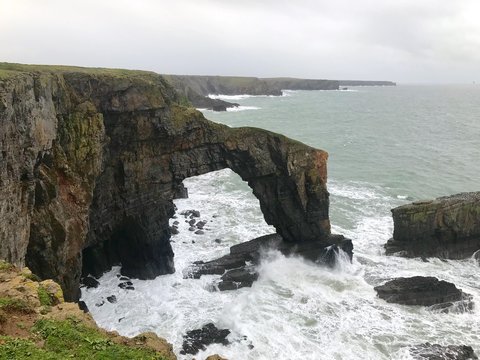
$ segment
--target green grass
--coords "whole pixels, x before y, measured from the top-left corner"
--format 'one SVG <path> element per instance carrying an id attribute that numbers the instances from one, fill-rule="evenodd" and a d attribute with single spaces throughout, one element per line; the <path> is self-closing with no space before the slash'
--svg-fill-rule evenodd
<path id="1" fill-rule="evenodd" d="M 33 312 L 33 310 L 30 305 L 26 303 L 26 302 L 20 299 L 16 299 L 7 297 L 1 297 L 0 300 L 0 310 L 2 310 L 6 312 L 16 311 L 24 313 L 29 313 Z"/>
<path id="2" fill-rule="evenodd" d="M 44 287 L 40 285 L 38 289 L 38 297 L 40 302 L 42 306 L 51 306 L 52 304 L 52 300 L 49 294 Z"/>
<path id="3" fill-rule="evenodd" d="M 26 341 L 9 340 L 6 347 L 5 346 L 0 347 L 0 358 L 6 355 L 10 344 L 10 348 L 14 348 L 16 357 L 12 359 L 37 359 L 41 360 L 48 359 L 67 359 L 73 357 L 77 359 L 100 359 L 104 360 L 151 359 L 161 360 L 165 358 L 158 356 L 154 350 L 143 348 L 134 348 L 124 345 L 117 344 L 112 341 L 105 335 L 99 331 L 85 326 L 75 319 L 60 321 L 42 319 L 37 321 L 32 330 L 39 338 L 44 339 L 44 344 L 43 349 L 36 348 L 33 343 Z"/>
<path id="4" fill-rule="evenodd" d="M 137 70 L 118 69 L 102 68 L 93 68 L 59 65 L 33 65 L 12 63 L 0 62 L 0 78 L 12 75 L 19 72 L 48 72 L 52 73 L 57 72 L 76 72 L 100 75 L 106 75 L 116 77 L 130 77 L 134 75 L 141 76 L 147 76 L 158 75 L 152 72 Z"/>

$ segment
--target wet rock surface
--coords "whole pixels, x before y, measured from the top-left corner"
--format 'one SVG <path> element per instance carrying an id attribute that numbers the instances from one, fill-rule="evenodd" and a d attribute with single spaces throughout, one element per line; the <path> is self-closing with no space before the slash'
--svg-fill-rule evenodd
<path id="1" fill-rule="evenodd" d="M 83 278 L 81 284 L 87 288 L 96 288 L 98 287 L 100 283 L 94 278 L 90 276 L 88 276 Z"/>
<path id="2" fill-rule="evenodd" d="M 452 345 L 444 346 L 437 344 L 425 343 L 423 344 L 415 345 L 410 349 L 410 353 L 414 359 L 423 360 L 461 360 L 478 359 L 471 346 L 461 345 Z"/>
<path id="3" fill-rule="evenodd" d="M 187 354 L 195 355 L 197 353 L 201 350 L 205 350 L 207 346 L 211 344 L 216 343 L 227 345 L 229 344 L 227 337 L 230 333 L 230 330 L 226 329 L 219 329 L 212 323 L 208 323 L 201 328 L 189 331 L 184 336 L 184 341 L 180 353 L 184 355 Z"/>
<path id="4" fill-rule="evenodd" d="M 199 278 L 203 275 L 223 275 L 217 286 L 219 290 L 232 290 L 244 287 L 250 287 L 259 276 L 254 269 L 254 265 L 258 265 L 263 251 L 269 249 L 274 249 L 278 250 L 285 255 L 299 255 L 309 260 L 330 266 L 334 266 L 338 255 L 341 249 L 351 261 L 353 254 L 353 247 L 351 241 L 340 235 L 331 235 L 328 242 L 320 242 L 286 243 L 279 234 L 270 234 L 230 247 L 230 254 L 208 262 L 198 261 L 194 263 L 184 273 L 184 278 Z"/>
<path id="5" fill-rule="evenodd" d="M 471 296 L 458 289 L 454 284 L 432 277 L 415 276 L 408 278 L 399 278 L 389 281 L 382 285 L 374 288 L 380 298 L 388 302 L 409 305 L 435 306 L 432 310 L 446 310 L 458 302 L 467 302 L 471 300 Z"/>
<path id="6" fill-rule="evenodd" d="M 398 207 L 392 210 L 394 225 L 393 238 L 389 240 L 385 246 L 387 255 L 394 254 L 409 257 L 436 257 L 450 259 L 461 259 L 471 257 L 476 251 L 480 250 L 480 192 L 469 192 L 438 198 L 434 200 L 420 201 Z"/>

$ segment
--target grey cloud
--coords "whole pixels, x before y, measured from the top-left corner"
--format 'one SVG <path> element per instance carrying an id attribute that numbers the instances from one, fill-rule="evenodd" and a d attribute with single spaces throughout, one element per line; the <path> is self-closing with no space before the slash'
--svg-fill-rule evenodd
<path id="1" fill-rule="evenodd" d="M 98 1 L 22 0 L 4 0 L 0 5 L 0 61 L 12 61 L 34 63 L 58 63 L 95 66 L 138 68 L 167 73 L 273 76 L 293 76 L 319 78 L 346 78 L 387 79 L 402 81 L 470 82 L 475 75 L 480 78 L 476 64 L 480 59 L 480 22 L 476 21 L 475 14 L 480 14 L 480 3 L 474 0 L 399 0 L 395 1 L 377 0 L 348 1 L 302 0 L 294 1 L 275 0 L 253 1 L 209 0 L 143 1 L 111 0 Z"/>

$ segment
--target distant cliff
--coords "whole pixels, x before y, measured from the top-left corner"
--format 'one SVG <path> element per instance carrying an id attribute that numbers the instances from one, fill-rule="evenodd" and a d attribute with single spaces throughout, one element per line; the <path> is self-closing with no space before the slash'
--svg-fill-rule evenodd
<path id="1" fill-rule="evenodd" d="M 209 121 L 197 110 L 181 105 L 182 99 L 162 76 L 151 72 L 67 67 L 31 66 L 0 63 L 0 257 L 20 267 L 26 265 L 41 278 L 53 278 L 61 284 L 67 299 L 76 299 L 81 273 L 99 274 L 115 264 L 122 264 L 122 274 L 146 279 L 174 271 L 173 252 L 170 243 L 169 219 L 174 213 L 173 199 L 183 187 L 182 179 L 229 167 L 249 184 L 258 200 L 266 222 L 274 226 L 285 241 L 294 242 L 312 241 L 325 246 L 331 246 L 328 193 L 326 187 L 326 165 L 328 154 L 277 134 L 254 128 L 232 128 Z"/>
<path id="2" fill-rule="evenodd" d="M 354 80 L 340 80 L 339 83 L 340 86 L 396 86 L 396 83 L 391 81 L 374 81 Z"/>
<path id="3" fill-rule="evenodd" d="M 224 111 L 228 108 L 238 106 L 238 104 L 216 99 L 212 99 L 207 96 L 211 94 L 234 95 L 259 95 L 282 96 L 282 90 L 338 90 L 340 86 L 394 86 L 395 83 L 388 81 L 363 81 L 312 79 L 304 79 L 283 77 L 275 78 L 240 77 L 230 76 L 207 76 L 185 75 L 163 75 L 168 82 L 182 95 L 185 102 L 191 103 L 194 107 L 201 108 L 205 108 L 217 111 Z"/>
<path id="4" fill-rule="evenodd" d="M 340 87 L 338 81 L 330 80 L 317 80 L 286 78 L 264 78 L 249 77 L 215 76 L 172 75 L 163 75 L 179 93 L 183 95 L 185 100 L 191 103 L 194 107 L 211 109 L 217 111 L 225 111 L 227 108 L 237 106 L 237 104 L 207 97 L 211 94 L 234 95 L 261 95 L 282 96 L 282 89 L 303 90 L 336 90 Z"/>

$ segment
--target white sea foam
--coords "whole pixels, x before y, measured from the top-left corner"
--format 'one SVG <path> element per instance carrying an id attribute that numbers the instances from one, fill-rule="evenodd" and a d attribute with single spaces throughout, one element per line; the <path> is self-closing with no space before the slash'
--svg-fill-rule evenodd
<path id="1" fill-rule="evenodd" d="M 227 108 L 227 111 L 230 112 L 235 112 L 249 110 L 257 110 L 261 109 L 260 107 L 252 106 L 239 106 L 235 107 Z"/>
<path id="2" fill-rule="evenodd" d="M 242 100 L 250 98 L 259 98 L 274 97 L 276 98 L 280 96 L 272 95 L 255 95 L 243 94 L 235 95 L 215 94 L 210 94 L 206 96 L 212 99 L 218 99 L 227 101 Z"/>

